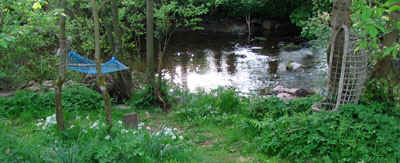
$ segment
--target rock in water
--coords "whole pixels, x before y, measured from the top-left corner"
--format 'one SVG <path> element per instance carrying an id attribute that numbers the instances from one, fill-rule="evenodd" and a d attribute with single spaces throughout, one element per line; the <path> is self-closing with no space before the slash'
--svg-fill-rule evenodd
<path id="1" fill-rule="evenodd" d="M 300 89 L 296 90 L 294 94 L 298 97 L 304 97 L 312 95 L 313 93 L 305 89 Z"/>
<path id="2" fill-rule="evenodd" d="M 303 67 L 303 65 L 299 63 L 295 62 L 291 62 L 291 61 L 287 64 L 286 69 L 289 71 L 295 71 L 302 67 Z"/>
<path id="3" fill-rule="evenodd" d="M 289 102 L 291 100 L 295 99 L 295 96 L 292 95 L 287 93 L 280 93 L 276 96 L 279 98 L 285 101 L 285 102 Z"/>

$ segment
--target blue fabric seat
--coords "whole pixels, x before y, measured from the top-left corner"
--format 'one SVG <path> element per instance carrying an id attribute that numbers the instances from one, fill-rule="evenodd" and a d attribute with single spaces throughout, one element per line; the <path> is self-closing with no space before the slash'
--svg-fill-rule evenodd
<path id="1" fill-rule="evenodd" d="M 68 53 L 67 60 L 67 68 L 70 70 L 76 71 L 88 74 L 95 74 L 97 73 L 96 68 L 96 62 L 87 58 L 81 56 L 77 54 L 73 51 L 72 51 Z M 112 58 L 112 59 L 101 65 L 102 74 L 103 73 L 109 73 L 126 70 L 129 69 L 129 68 L 117 60 L 113 57 Z"/>

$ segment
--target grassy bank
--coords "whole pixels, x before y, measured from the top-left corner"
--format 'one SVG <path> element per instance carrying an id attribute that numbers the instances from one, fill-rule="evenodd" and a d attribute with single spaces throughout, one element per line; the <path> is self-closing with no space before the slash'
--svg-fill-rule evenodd
<path id="1" fill-rule="evenodd" d="M 146 90 L 138 91 L 136 96 L 127 104 L 132 109 L 120 109 L 116 105 L 113 109 L 113 119 L 114 127 L 110 134 L 106 132 L 105 120 L 100 97 L 96 92 L 90 92 L 81 86 L 66 89 L 64 99 L 67 128 L 63 133 L 56 130 L 53 104 L 51 102 L 54 96 L 51 92 L 45 93 L 21 92 L 10 98 L 0 98 L 1 119 L 0 124 L 0 162 L 21 162 L 25 161 L 36 162 L 322 162 L 392 162 L 400 159 L 400 125 L 400 108 L 388 104 L 376 102 L 363 102 L 359 105 L 346 105 L 338 112 L 315 113 L 311 112 L 311 105 L 321 98 L 315 97 L 297 99 L 287 103 L 277 98 L 247 97 L 239 97 L 234 90 L 218 89 L 208 93 L 203 92 L 194 94 L 183 92 L 179 90 L 170 91 L 169 102 L 173 104 L 172 112 L 168 113 L 163 113 L 160 108 L 154 106 L 151 98 L 145 95 Z M 136 112 L 139 116 L 139 129 L 127 129 L 122 124 L 122 116 L 126 113 Z"/>

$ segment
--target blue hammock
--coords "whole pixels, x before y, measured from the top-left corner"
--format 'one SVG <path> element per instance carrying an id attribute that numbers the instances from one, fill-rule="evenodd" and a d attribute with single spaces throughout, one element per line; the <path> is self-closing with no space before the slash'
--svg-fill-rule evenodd
<path id="1" fill-rule="evenodd" d="M 72 51 L 68 53 L 67 61 L 68 69 L 75 71 L 76 71 L 89 74 L 95 74 L 97 73 L 96 68 L 96 64 L 97 63 L 92 60 L 83 57 L 79 55 Z M 130 68 L 121 63 L 113 57 L 112 58 L 112 59 L 105 63 L 101 65 L 102 74 L 103 73 L 108 73 L 126 70 Z"/>

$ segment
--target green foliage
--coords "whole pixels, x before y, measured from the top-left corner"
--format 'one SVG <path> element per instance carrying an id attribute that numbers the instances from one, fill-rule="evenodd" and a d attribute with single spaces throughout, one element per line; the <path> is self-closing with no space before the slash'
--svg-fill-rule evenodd
<path id="1" fill-rule="evenodd" d="M 51 112 L 55 110 L 55 102 L 54 104 L 55 95 L 53 91 L 46 93 L 40 93 L 25 91 L 20 91 L 15 94 L 17 95 L 7 98 L 0 98 L 0 109 L 2 113 L 6 116 L 15 118 L 21 115 L 25 115 L 28 119 L 41 117 L 42 118 L 47 115 Z M 104 103 L 100 94 L 86 87 L 82 86 L 74 86 L 76 87 L 67 88 L 63 89 L 62 96 L 62 103 L 66 111 L 88 111 L 101 109 Z"/>
<path id="2" fill-rule="evenodd" d="M 400 49 L 400 44 L 397 42 L 393 45 L 389 47 L 381 48 L 382 42 L 382 38 L 385 34 L 389 33 L 396 28 L 395 22 L 388 16 L 391 12 L 391 8 L 396 7 L 396 5 L 393 5 L 389 0 L 387 3 L 379 2 L 375 2 L 373 6 L 370 6 L 369 2 L 365 0 L 357 0 L 353 2 L 353 11 L 352 20 L 355 22 L 353 26 L 358 33 L 359 37 L 357 51 L 359 50 L 368 51 L 373 58 L 375 59 L 386 56 L 391 55 L 394 57 L 398 56 Z M 393 24 L 392 26 L 388 26 L 388 24 Z"/>
<path id="3" fill-rule="evenodd" d="M 149 84 L 150 85 L 146 85 L 143 89 L 136 90 L 133 95 L 131 99 L 128 103 L 132 106 L 139 109 L 147 109 L 161 106 L 161 103 L 159 99 L 154 93 L 154 87 Z M 167 81 L 163 80 L 161 84 L 160 94 L 161 94 L 164 101 L 165 102 L 170 105 L 174 103 L 176 101 L 175 97 L 176 93 L 180 93 L 172 90 L 174 90 L 171 86 L 167 84 Z"/>
<path id="4" fill-rule="evenodd" d="M 221 88 L 214 90 L 209 93 L 202 92 L 198 94 L 192 94 L 188 96 L 185 100 L 185 104 L 183 105 L 181 110 L 177 111 L 177 115 L 181 120 L 190 121 L 196 121 L 211 120 L 209 119 L 216 120 L 221 120 L 221 118 L 225 120 L 233 118 L 227 116 L 236 113 L 241 113 L 243 110 L 243 104 L 241 101 L 241 97 L 236 94 L 234 90 L 230 89 L 224 89 Z"/>
<path id="5" fill-rule="evenodd" d="M 286 115 L 276 120 L 267 120 L 268 123 L 264 123 L 263 133 L 257 138 L 261 145 L 260 149 L 266 153 L 283 158 L 289 158 L 301 162 L 305 162 L 321 160 L 337 162 L 357 162 L 361 161 L 370 162 L 386 162 L 400 159 L 400 142 L 397 138 L 399 136 L 400 127 L 397 125 L 400 121 L 399 113 L 391 114 L 383 112 L 385 105 L 379 104 L 372 104 L 368 106 L 358 105 L 348 105 L 341 108 L 339 112 L 325 113 L 300 113 L 292 115 Z"/>
<path id="6" fill-rule="evenodd" d="M 233 113 L 241 111 L 241 103 L 240 98 L 236 93 L 234 89 L 230 89 L 226 90 L 222 89 L 218 89 L 217 91 L 216 89 L 216 94 L 217 98 L 215 102 L 215 107 L 223 112 L 228 113 Z"/>
<path id="7" fill-rule="evenodd" d="M 291 22 L 295 24 L 302 29 L 301 36 L 309 40 L 313 40 L 317 39 L 322 44 L 326 44 L 329 39 L 330 31 L 330 17 L 329 13 L 332 7 L 332 0 L 312 0 L 312 5 L 302 5 L 296 9 L 290 14 L 290 18 Z"/>
<path id="8" fill-rule="evenodd" d="M 49 11 L 45 9 L 50 5 L 44 1 L 37 2 L 31 1 L 1 1 L 0 4 L 0 56 L 0 68 L 2 72 L 7 74 L 7 78 L 15 84 L 21 83 L 22 81 L 35 79 L 37 80 L 50 79 L 53 74 L 52 72 L 55 59 L 51 53 L 55 53 L 56 38 L 54 34 L 54 29 L 56 22 L 55 11 Z M 34 4 L 36 4 L 36 8 L 32 8 Z M 39 9 L 38 4 L 42 4 Z"/>
<path id="9" fill-rule="evenodd" d="M 153 93 L 153 88 L 151 85 L 147 85 L 145 88 L 137 91 L 135 93 L 132 97 L 132 99 L 129 103 L 130 105 L 135 107 L 138 108 L 145 108 L 154 106 L 158 104 L 159 104 L 159 102 L 157 98 Z"/>
<path id="10" fill-rule="evenodd" d="M 114 121 L 114 127 L 109 135 L 106 131 L 106 126 L 104 121 L 93 121 L 86 119 L 75 119 L 74 123 L 61 133 L 57 132 L 55 126 L 51 126 L 40 124 L 35 124 L 29 129 L 10 125 L 11 121 L 0 121 L 0 152 L 0 162 L 170 162 L 183 162 L 193 160 L 193 154 L 190 147 L 184 143 L 182 139 L 171 137 L 171 132 L 163 132 L 159 134 L 145 129 L 125 129 L 119 121 Z M 27 130 L 24 132 L 16 132 L 16 129 L 20 130 L 22 129 Z M 105 119 L 100 116 L 96 118 Z M 81 116 L 79 114 L 74 117 Z"/>
<path id="11" fill-rule="evenodd" d="M 311 7 L 311 0 L 271 0 L 267 1 L 247 0 L 217 0 L 212 2 L 216 8 L 218 12 L 220 17 L 222 18 L 226 16 L 236 17 L 239 16 L 246 16 L 250 14 L 257 16 L 266 16 L 270 18 L 287 18 L 294 10 L 300 6 L 306 6 Z"/>
<path id="12" fill-rule="evenodd" d="M 386 80 L 372 80 L 368 82 L 367 82 L 365 91 L 364 92 L 362 97 L 364 102 L 365 101 L 376 101 L 374 102 L 384 101 L 388 103 L 393 105 L 398 104 L 400 104 L 400 85 L 391 83 Z"/>
<path id="13" fill-rule="evenodd" d="M 263 99 L 259 99 L 257 100 L 253 103 L 251 103 L 249 111 L 250 113 L 250 117 L 255 119 L 260 120 L 264 119 L 266 117 L 270 117 L 274 119 L 278 118 L 284 115 L 288 110 L 287 104 L 282 100 L 276 97 L 271 97 L 273 98 Z"/>

